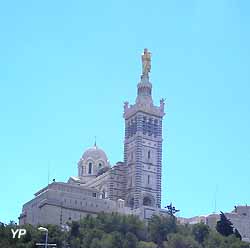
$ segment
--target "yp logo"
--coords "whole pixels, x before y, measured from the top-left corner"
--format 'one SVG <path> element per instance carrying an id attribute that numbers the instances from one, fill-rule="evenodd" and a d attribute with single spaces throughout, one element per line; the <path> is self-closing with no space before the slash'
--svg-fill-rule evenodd
<path id="1" fill-rule="evenodd" d="M 13 230 L 15 229 L 11 229 L 11 230 L 13 236 L 13 238 L 14 240 L 17 235 L 18 239 L 20 239 L 22 235 L 23 237 L 26 233 L 26 229 L 19 229 Z"/>

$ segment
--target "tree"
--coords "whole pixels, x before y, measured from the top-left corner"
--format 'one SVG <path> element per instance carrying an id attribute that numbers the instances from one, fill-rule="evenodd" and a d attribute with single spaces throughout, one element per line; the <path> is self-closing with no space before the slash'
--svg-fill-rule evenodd
<path id="1" fill-rule="evenodd" d="M 217 232 L 215 231 L 211 231 L 206 241 L 205 242 L 205 247 L 208 248 L 225 248 L 227 247 L 223 246 L 224 240 L 225 238 Z"/>
<path id="2" fill-rule="evenodd" d="M 63 232 L 62 231 L 60 227 L 56 225 L 47 225 L 46 227 L 48 228 L 49 232 L 48 231 L 49 237 L 49 242 L 54 243 L 58 244 L 57 245 L 57 247 L 61 247 L 64 239 L 65 239 L 65 233 Z M 40 234 L 42 234 L 41 231 Z M 41 240 L 44 241 L 44 240 L 45 239 Z"/>
<path id="3" fill-rule="evenodd" d="M 220 216 L 220 220 L 217 222 L 216 229 L 220 234 L 227 237 L 228 236 L 234 233 L 233 230 L 233 225 L 231 221 L 227 218 L 223 212 L 221 212 Z"/>
<path id="4" fill-rule="evenodd" d="M 123 246 L 123 238 L 120 232 L 114 231 L 116 232 L 113 232 L 111 233 L 112 237 L 112 247 L 118 248 L 122 248 Z"/>
<path id="5" fill-rule="evenodd" d="M 149 234 L 153 242 L 157 243 L 158 247 L 163 247 L 163 241 L 167 240 L 167 235 L 171 233 L 176 231 L 176 220 L 174 216 L 170 216 L 166 217 L 167 216 L 162 216 L 154 215 L 149 221 L 148 226 Z"/>
<path id="6" fill-rule="evenodd" d="M 76 237 L 79 235 L 79 228 L 80 226 L 78 222 L 74 221 L 71 223 L 71 236 Z"/>
<path id="7" fill-rule="evenodd" d="M 155 243 L 151 242 L 140 241 L 138 244 L 137 248 L 156 248 L 157 246 Z"/>
<path id="8" fill-rule="evenodd" d="M 194 225 L 193 224 L 192 233 L 195 239 L 198 243 L 202 244 L 207 237 L 208 237 L 209 231 L 209 227 L 203 223 L 199 223 Z"/>
<path id="9" fill-rule="evenodd" d="M 70 241 L 70 246 L 76 248 L 80 248 L 81 247 L 81 243 L 80 238 L 75 238 Z"/>
<path id="10" fill-rule="evenodd" d="M 239 229 L 235 229 L 234 233 L 237 239 L 238 237 L 241 241 L 242 239 L 242 237 L 238 230 Z"/>
<path id="11" fill-rule="evenodd" d="M 69 231 L 62 231 L 60 227 L 55 225 L 46 225 L 49 231 L 49 243 L 57 243 L 57 248 L 64 248 L 68 247 L 77 248 L 150 248 L 238 248 L 249 248 L 249 244 L 241 241 L 238 230 L 235 230 L 233 235 L 223 236 L 218 232 L 208 229 L 206 225 L 202 224 L 190 225 L 184 225 L 176 224 L 176 218 L 173 216 L 154 216 L 149 220 L 147 225 L 136 217 L 116 214 L 101 214 L 96 217 L 90 216 L 69 224 L 71 228 Z M 0 248 L 35 248 L 37 243 L 43 243 L 45 237 L 43 232 L 38 231 L 37 227 L 31 225 L 15 226 L 15 228 L 26 228 L 27 234 L 19 239 L 12 239 L 11 228 L 13 228 L 13 223 L 5 226 L 0 226 Z"/>
<path id="12" fill-rule="evenodd" d="M 169 248 L 200 248 L 200 247 L 199 243 L 194 240 L 191 236 L 184 236 L 180 234 L 176 233 L 175 234 L 171 234 L 168 241 L 166 242 L 164 242 L 164 247 Z"/>
<path id="13" fill-rule="evenodd" d="M 94 238 L 91 243 L 90 248 L 102 248 L 102 245 L 99 239 L 95 238 Z"/>
<path id="14" fill-rule="evenodd" d="M 133 234 L 134 233 L 128 232 L 125 236 L 123 244 L 123 248 L 136 248 L 137 246 L 138 241 L 137 237 Z"/>
<path id="15" fill-rule="evenodd" d="M 100 242 L 102 244 L 102 248 L 112 248 L 113 246 L 113 242 L 112 235 L 110 234 L 105 234 L 102 238 Z"/>

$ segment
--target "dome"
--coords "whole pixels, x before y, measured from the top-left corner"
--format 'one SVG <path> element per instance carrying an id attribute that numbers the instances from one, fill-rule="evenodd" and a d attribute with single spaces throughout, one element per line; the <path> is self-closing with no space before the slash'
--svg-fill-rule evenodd
<path id="1" fill-rule="evenodd" d="M 78 176 L 81 177 L 95 177 L 100 175 L 106 172 L 110 167 L 110 165 L 106 154 L 102 149 L 98 148 L 95 143 L 95 145 L 94 146 L 86 150 L 83 154 L 79 162 L 78 163 Z"/>
<path id="2" fill-rule="evenodd" d="M 107 162 L 108 160 L 106 153 L 101 149 L 99 148 L 95 145 L 95 146 L 86 150 L 82 156 L 82 159 L 85 160 L 89 159 L 90 158 L 94 160 L 100 160 L 98 159 L 105 161 L 103 162 Z"/>

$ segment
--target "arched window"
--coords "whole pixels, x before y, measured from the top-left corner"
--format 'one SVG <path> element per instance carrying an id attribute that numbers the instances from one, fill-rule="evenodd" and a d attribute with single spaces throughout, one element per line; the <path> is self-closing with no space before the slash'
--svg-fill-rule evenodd
<path id="1" fill-rule="evenodd" d="M 150 198 L 148 197 L 144 197 L 143 200 L 143 205 L 146 206 L 152 206 L 152 202 Z"/>
<path id="2" fill-rule="evenodd" d="M 150 159 L 151 155 L 150 150 L 148 152 L 148 159 Z"/>
<path id="3" fill-rule="evenodd" d="M 99 170 L 102 166 L 102 163 L 99 163 L 98 167 L 99 165 Z"/>
<path id="4" fill-rule="evenodd" d="M 106 197 L 106 193 L 104 189 L 102 192 L 101 199 L 105 199 Z"/>
<path id="5" fill-rule="evenodd" d="M 128 202 L 129 207 L 132 209 L 134 208 L 134 198 L 130 198 Z"/>
<path id="6" fill-rule="evenodd" d="M 88 174 L 92 174 L 92 163 L 90 162 L 88 166 Z"/>

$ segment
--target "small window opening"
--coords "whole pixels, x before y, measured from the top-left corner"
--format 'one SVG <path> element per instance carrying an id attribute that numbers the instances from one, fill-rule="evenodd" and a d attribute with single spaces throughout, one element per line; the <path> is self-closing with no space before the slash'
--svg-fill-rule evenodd
<path id="1" fill-rule="evenodd" d="M 92 174 L 92 163 L 91 162 L 89 163 L 88 174 Z"/>

